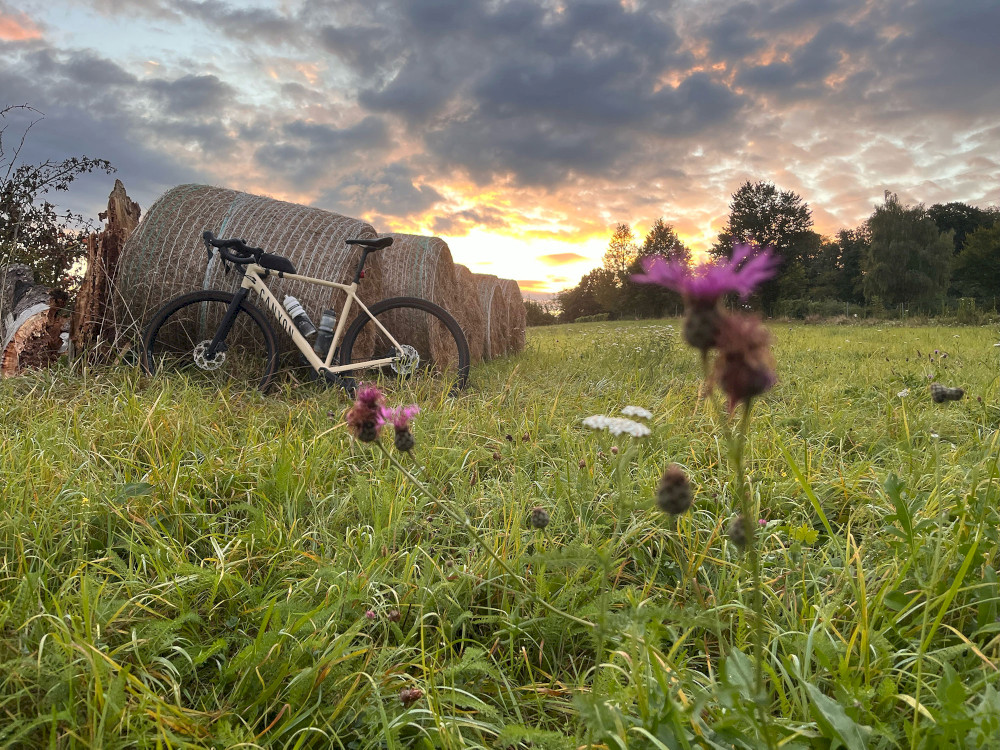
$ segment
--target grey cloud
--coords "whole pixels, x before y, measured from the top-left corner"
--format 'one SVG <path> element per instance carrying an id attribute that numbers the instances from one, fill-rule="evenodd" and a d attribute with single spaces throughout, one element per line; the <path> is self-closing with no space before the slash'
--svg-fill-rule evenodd
<path id="1" fill-rule="evenodd" d="M 257 7 L 242 9 L 218 0 L 171 0 L 170 5 L 173 10 L 199 20 L 218 31 L 221 36 L 232 36 L 242 40 L 264 42 L 275 44 L 293 44 L 301 31 L 295 19 L 270 9 Z"/>
<path id="2" fill-rule="evenodd" d="M 739 59 L 752 54 L 763 48 L 764 40 L 748 33 L 759 13 L 758 7 L 748 2 L 743 2 L 729 8 L 719 19 L 710 21 L 701 29 L 701 33 L 709 44 L 711 57 L 715 59 Z"/>
<path id="3" fill-rule="evenodd" d="M 408 166 L 397 161 L 376 170 L 358 171 L 342 180 L 336 188 L 325 193 L 317 204 L 348 215 L 359 215 L 375 213 L 398 217 L 419 214 L 444 199 L 437 191 L 426 185 L 418 187 L 413 182 L 415 176 Z"/>
<path id="4" fill-rule="evenodd" d="M 434 232 L 441 235 L 454 234 L 465 234 L 471 229 L 477 227 L 484 227 L 492 229 L 502 229 L 510 226 L 510 221 L 504 213 L 490 206 L 485 206 L 477 209 L 469 209 L 447 213 L 441 213 L 435 216 L 432 226 Z"/>
<path id="5" fill-rule="evenodd" d="M 160 98 L 169 112 L 176 115 L 205 114 L 222 114 L 225 110 L 225 106 L 235 94 L 235 89 L 214 75 L 187 75 L 174 80 L 156 79 L 147 82 L 143 85 Z"/>
<path id="6" fill-rule="evenodd" d="M 369 115 L 356 125 L 339 129 L 328 125 L 295 120 L 282 126 L 280 138 L 262 145 L 256 150 L 255 159 L 262 166 L 295 182 L 310 184 L 335 172 L 342 172 L 346 166 L 367 162 L 377 162 L 384 151 L 390 144 L 387 126 L 381 118 Z"/>
<path id="7" fill-rule="evenodd" d="M 337 56 L 341 60 L 366 78 L 372 76 L 386 64 L 385 57 L 391 46 L 391 37 L 384 29 L 374 26 L 364 26 L 356 25 L 344 26 L 324 25 L 319 29 L 318 38 L 322 49 Z"/>
<path id="8" fill-rule="evenodd" d="M 365 89 L 359 92 L 358 99 L 361 105 L 373 111 L 399 114 L 412 124 L 422 124 L 431 117 L 441 112 L 447 101 L 457 93 L 455 84 L 450 82 L 433 60 L 406 64 L 389 84 L 380 89 Z"/>
<path id="9" fill-rule="evenodd" d="M 833 22 L 817 31 L 808 41 L 792 51 L 790 62 L 774 62 L 769 64 L 742 68 L 736 78 L 737 85 L 752 87 L 768 92 L 776 92 L 786 99 L 811 97 L 825 92 L 824 79 L 852 60 L 851 55 L 863 53 L 877 44 L 877 37 L 869 30 L 849 26 L 839 22 Z"/>

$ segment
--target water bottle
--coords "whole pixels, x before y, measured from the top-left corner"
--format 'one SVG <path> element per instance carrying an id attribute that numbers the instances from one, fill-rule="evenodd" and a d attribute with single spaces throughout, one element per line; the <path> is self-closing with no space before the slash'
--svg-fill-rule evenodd
<path id="1" fill-rule="evenodd" d="M 296 327 L 303 336 L 307 338 L 317 333 L 316 329 L 305 310 L 297 299 L 290 295 L 286 295 L 283 302 L 285 308 L 291 317 Z"/>
<path id="2" fill-rule="evenodd" d="M 336 312 L 332 309 L 326 309 L 323 312 L 319 326 L 319 332 L 314 345 L 314 350 L 320 358 L 324 358 L 326 355 L 334 336 L 336 321 Z"/>

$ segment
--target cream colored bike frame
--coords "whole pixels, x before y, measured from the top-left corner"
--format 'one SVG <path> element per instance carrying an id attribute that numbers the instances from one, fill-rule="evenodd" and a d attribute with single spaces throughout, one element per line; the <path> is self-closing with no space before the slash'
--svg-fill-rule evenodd
<path id="1" fill-rule="evenodd" d="M 356 292 L 358 286 L 356 282 L 349 285 L 291 273 L 280 273 L 252 263 L 246 266 L 241 287 L 256 292 L 263 301 L 265 306 L 274 316 L 316 372 L 320 373 L 324 370 L 335 373 L 351 370 L 389 365 L 396 361 L 395 357 L 367 360 L 360 363 L 332 366 L 333 355 L 341 342 L 348 317 L 354 303 L 358 305 L 375 325 L 388 337 L 401 357 L 405 355 L 402 346 L 358 298 Z M 274 276 L 342 290 L 348 295 L 340 312 L 334 336 L 324 359 L 320 359 L 304 336 L 300 333 L 283 306 L 265 284 L 264 279 Z"/>

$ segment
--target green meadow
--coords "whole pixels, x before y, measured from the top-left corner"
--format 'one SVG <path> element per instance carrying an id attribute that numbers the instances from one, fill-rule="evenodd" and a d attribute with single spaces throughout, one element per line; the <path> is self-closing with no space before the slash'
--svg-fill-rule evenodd
<path id="1" fill-rule="evenodd" d="M 389 429 L 380 446 L 353 441 L 342 422 L 350 401 L 342 391 L 284 383 L 270 394 L 218 392 L 176 376 L 145 378 L 135 368 L 65 366 L 0 382 L 0 747 L 29 748 L 815 748 L 1000 748 L 1000 529 L 998 328 L 771 324 L 780 383 L 753 405 L 745 474 L 759 508 L 762 618 L 754 617 L 747 559 L 725 533 L 734 514 L 727 411 L 715 398 L 699 398 L 704 374 L 697 353 L 680 342 L 678 319 L 530 328 L 524 353 L 473 367 L 471 389 L 454 400 L 387 386 L 390 404 L 419 403 L 413 454 L 396 453 Z M 668 464 L 681 465 L 696 490 L 692 510 L 675 518 L 660 512 L 652 498 Z M 638 438 L 588 430 L 581 421 L 592 414 L 618 415 L 627 404 L 651 410 L 650 436 Z M 961 401 L 935 404 L 930 397 L 931 381 L 966 390 Z M 762 641 L 764 694 L 755 693 L 753 637 Z M 537 506 L 550 515 L 544 530 L 527 522 Z"/>

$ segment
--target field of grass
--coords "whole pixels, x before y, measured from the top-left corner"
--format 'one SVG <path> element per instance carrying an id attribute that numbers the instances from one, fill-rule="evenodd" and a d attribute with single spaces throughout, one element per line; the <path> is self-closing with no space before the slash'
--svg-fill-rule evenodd
<path id="1" fill-rule="evenodd" d="M 727 538 L 735 482 L 725 443 L 726 415 L 698 395 L 702 374 L 697 354 L 678 339 L 679 320 L 531 328 L 524 354 L 474 367 L 472 390 L 453 401 L 390 389 L 391 403 L 420 403 L 412 457 L 352 440 L 342 421 L 349 399 L 340 391 L 286 386 L 269 395 L 215 392 L 176 378 L 144 378 L 134 369 L 66 367 L 0 382 L 0 747 L 485 748 L 1000 748 L 1000 533 L 998 331 L 994 328 L 772 325 L 780 383 L 755 404 L 746 461 L 751 491 L 760 504 L 763 620 L 755 621 L 745 555 Z M 696 490 L 693 510 L 674 519 L 652 502 L 657 482 L 671 461 L 683 466 Z M 653 411 L 649 437 L 614 436 L 582 427 L 584 416 L 617 413 L 630 403 Z M 927 388 L 932 379 L 967 390 L 959 402 L 934 404 Z M 754 692 L 753 630 L 763 642 L 765 696 Z M 543 531 L 527 524 L 538 505 L 552 518 Z"/>

